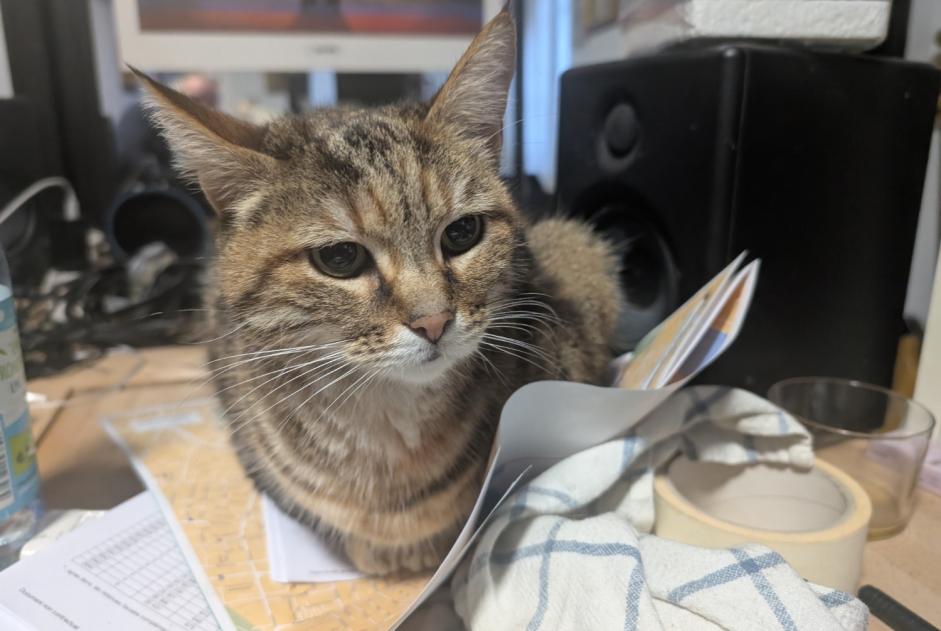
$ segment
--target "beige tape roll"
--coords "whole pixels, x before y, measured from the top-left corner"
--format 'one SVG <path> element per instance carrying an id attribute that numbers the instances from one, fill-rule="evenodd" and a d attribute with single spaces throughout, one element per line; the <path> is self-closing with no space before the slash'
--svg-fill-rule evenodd
<path id="1" fill-rule="evenodd" d="M 860 485 L 839 469 L 818 459 L 814 469 L 801 471 L 785 467 L 757 464 L 738 466 L 692 461 L 680 456 L 655 478 L 654 489 L 656 516 L 655 533 L 659 536 L 702 547 L 725 548 L 751 542 L 762 544 L 776 551 L 804 578 L 814 583 L 854 593 L 860 576 L 862 555 L 872 510 L 869 498 Z"/>

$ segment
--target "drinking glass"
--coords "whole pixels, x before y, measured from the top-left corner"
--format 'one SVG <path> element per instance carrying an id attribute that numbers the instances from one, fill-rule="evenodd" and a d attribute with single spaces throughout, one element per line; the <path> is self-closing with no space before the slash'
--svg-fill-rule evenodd
<path id="1" fill-rule="evenodd" d="M 890 390 L 856 381 L 832 378 L 809 377 L 784 380 L 773 385 L 768 392 L 769 400 L 792 414 L 808 428 L 813 437 L 815 455 L 849 474 L 866 490 L 872 502 L 873 514 L 869 530 L 869 539 L 888 537 L 904 529 L 914 508 L 914 492 L 929 443 L 935 421 L 930 411 L 920 404 Z"/>

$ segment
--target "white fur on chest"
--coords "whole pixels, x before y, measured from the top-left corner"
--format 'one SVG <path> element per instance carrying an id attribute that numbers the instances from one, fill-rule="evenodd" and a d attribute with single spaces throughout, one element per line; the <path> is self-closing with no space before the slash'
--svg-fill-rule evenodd
<path id="1" fill-rule="evenodd" d="M 434 389 L 406 384 L 381 384 L 336 412 L 333 419 L 351 429 L 348 435 L 355 437 L 357 449 L 383 459 L 392 464 L 421 447 L 424 430 L 435 421 L 435 416 L 440 407 Z"/>

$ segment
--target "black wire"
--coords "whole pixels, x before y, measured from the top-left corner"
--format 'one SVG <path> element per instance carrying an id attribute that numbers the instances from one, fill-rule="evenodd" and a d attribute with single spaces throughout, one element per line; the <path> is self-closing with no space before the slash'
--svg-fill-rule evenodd
<path id="1" fill-rule="evenodd" d="M 127 293 L 127 277 L 125 267 L 118 265 L 84 272 L 78 278 L 57 286 L 49 292 L 19 291 L 15 293 L 23 354 L 28 379 L 56 373 L 81 360 L 101 356 L 107 349 L 120 345 L 143 347 L 173 343 L 186 339 L 191 333 L 198 318 L 199 310 L 189 309 L 199 305 L 200 278 L 203 267 L 202 262 L 186 260 L 170 265 L 158 275 L 149 293 L 141 299 L 113 311 L 106 309 L 106 298 L 110 296 L 124 297 Z"/>

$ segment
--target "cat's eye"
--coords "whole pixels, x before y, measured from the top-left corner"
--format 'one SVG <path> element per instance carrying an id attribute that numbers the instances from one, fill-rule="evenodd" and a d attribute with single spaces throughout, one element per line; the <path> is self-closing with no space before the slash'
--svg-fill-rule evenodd
<path id="1" fill-rule="evenodd" d="M 480 215 L 466 215 L 448 225 L 443 231 L 441 240 L 443 253 L 447 256 L 456 256 L 469 250 L 479 242 L 483 231 L 483 221 Z"/>
<path id="2" fill-rule="evenodd" d="M 359 275 L 367 268 L 371 260 L 369 254 L 362 245 L 352 242 L 339 243 L 311 250 L 308 255 L 314 267 L 324 274 L 338 278 L 351 278 Z"/>

